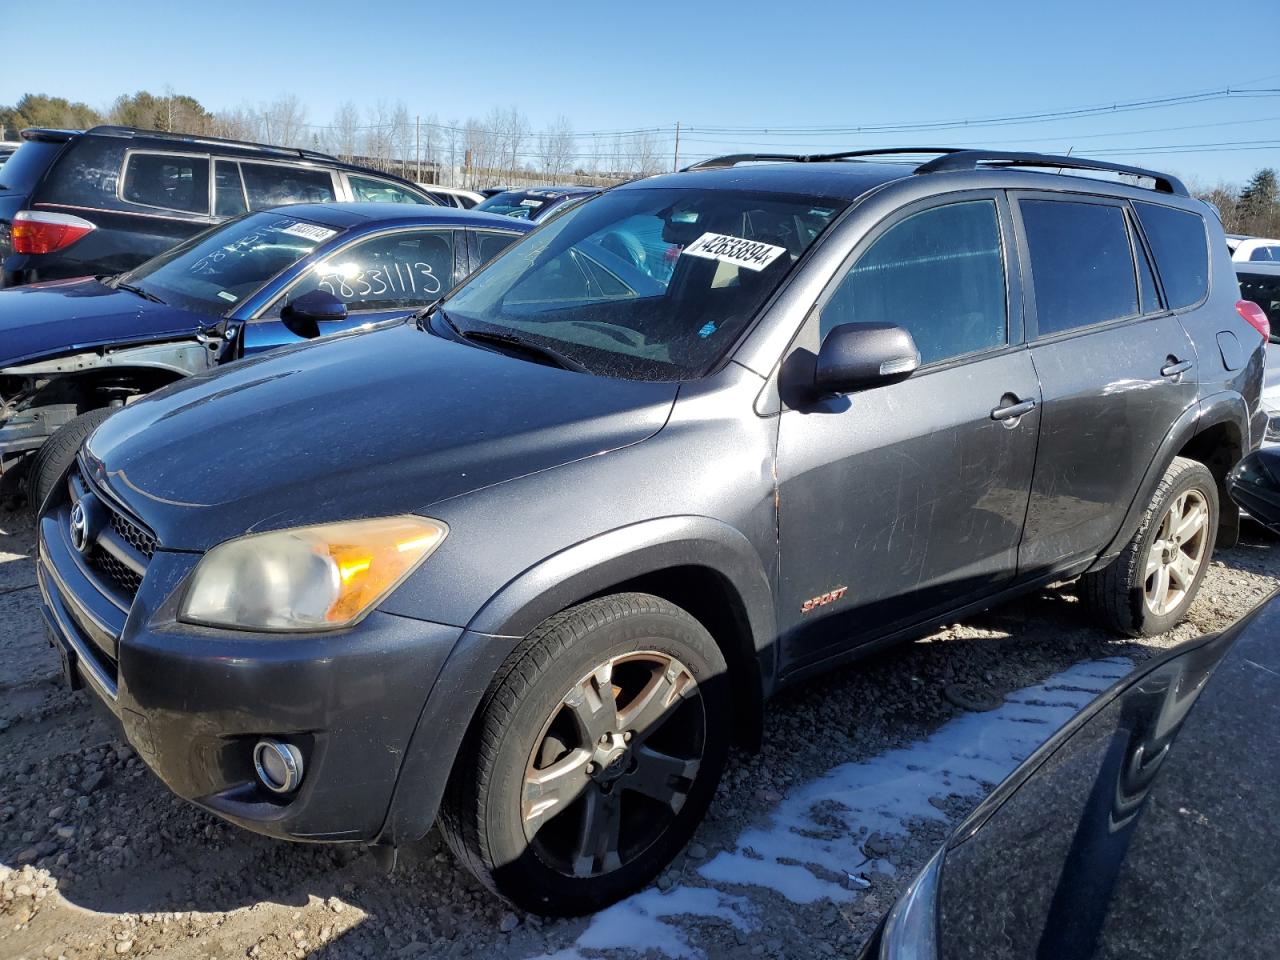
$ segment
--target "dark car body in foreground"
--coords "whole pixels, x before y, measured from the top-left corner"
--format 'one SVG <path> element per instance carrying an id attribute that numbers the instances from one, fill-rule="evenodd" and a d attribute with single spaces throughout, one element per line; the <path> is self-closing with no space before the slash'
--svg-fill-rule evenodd
<path id="1" fill-rule="evenodd" d="M 1081 575 L 1084 601 L 1110 629 L 1142 635 L 1176 624 L 1194 597 L 1216 539 L 1234 539 L 1237 516 L 1219 497 L 1229 466 L 1260 441 L 1263 321 L 1243 304 L 1215 217 L 1171 178 L 1147 172 L 1154 189 L 1020 169 L 1091 167 L 1084 159 L 953 151 L 922 164 L 825 157 L 751 166 L 734 158 L 612 189 L 544 222 L 411 324 L 291 347 L 190 378 L 118 412 L 97 429 L 40 519 L 38 576 L 52 637 L 154 771 L 177 793 L 245 827 L 282 838 L 398 844 L 423 836 L 436 818 L 460 858 L 490 887 L 530 909 L 564 914 L 599 908 L 650 880 L 687 840 L 712 798 L 732 740 L 753 741 L 764 699 L 785 684 L 1053 580 Z"/>
<path id="2" fill-rule="evenodd" d="M 395 176 L 346 163 L 322 153 L 240 141 L 101 125 L 85 131 L 30 129 L 22 131 L 23 145 L 5 165 L 0 181 L 0 287 L 56 279 L 116 273 L 131 269 L 200 231 L 245 213 L 298 202 L 370 201 L 434 205 L 434 201 L 414 184 Z"/>
<path id="3" fill-rule="evenodd" d="M 92 411 L 121 406 L 166 384 L 248 355 L 307 338 L 284 310 L 304 293 L 324 289 L 345 306 L 342 315 L 317 324 L 314 334 L 331 334 L 407 316 L 436 298 L 531 226 L 505 218 L 424 205 L 353 204 L 301 204 L 250 214 L 191 239 L 124 275 L 45 282 L 0 291 L 0 476 L 11 482 L 16 469 L 62 428 Z"/>
<path id="4" fill-rule="evenodd" d="M 1036 752 L 965 821 L 900 901 L 862 956 L 884 960 L 1083 960 L 1106 957 L 1159 958 L 1227 957 L 1262 960 L 1273 956 L 1280 918 L 1274 887 L 1280 863 L 1274 818 L 1280 792 L 1280 600 L 1275 594 L 1223 633 L 1184 644 L 1117 684 Z"/>

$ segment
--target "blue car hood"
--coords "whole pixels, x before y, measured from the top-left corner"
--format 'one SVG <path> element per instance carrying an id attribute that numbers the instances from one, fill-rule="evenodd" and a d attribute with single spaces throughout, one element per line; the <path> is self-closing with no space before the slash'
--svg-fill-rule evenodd
<path id="1" fill-rule="evenodd" d="M 677 384 L 619 380 L 562 370 L 442 338 L 408 325 L 310 342 L 245 360 L 181 381 L 121 410 L 98 428 L 85 449 L 90 472 L 154 530 L 164 548 L 198 551 L 251 531 L 416 511 L 440 500 L 643 440 L 664 426 L 677 393 Z"/>
<path id="2" fill-rule="evenodd" d="M 40 283 L 0 290 L 0 368 L 95 347 L 167 339 L 195 332 L 214 318 L 148 301 L 127 291 L 115 290 L 91 277 Z"/>

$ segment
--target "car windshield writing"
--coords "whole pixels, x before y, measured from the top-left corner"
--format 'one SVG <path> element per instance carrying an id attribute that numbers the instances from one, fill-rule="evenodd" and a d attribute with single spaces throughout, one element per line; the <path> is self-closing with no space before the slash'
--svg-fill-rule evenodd
<path id="1" fill-rule="evenodd" d="M 553 348 L 599 374 L 636 379 L 671 380 L 701 376 L 722 357 L 800 257 L 846 203 L 823 198 L 764 196 L 738 191 L 640 188 L 610 191 L 567 212 L 509 248 L 444 303 L 446 314 L 460 329 L 508 332 Z"/>
<path id="2" fill-rule="evenodd" d="M 222 315 L 278 273 L 292 266 L 337 232 L 332 229 L 272 213 L 258 213 L 235 221 L 202 234 L 124 275 L 119 281 L 138 286 L 169 304 L 203 313 Z"/>

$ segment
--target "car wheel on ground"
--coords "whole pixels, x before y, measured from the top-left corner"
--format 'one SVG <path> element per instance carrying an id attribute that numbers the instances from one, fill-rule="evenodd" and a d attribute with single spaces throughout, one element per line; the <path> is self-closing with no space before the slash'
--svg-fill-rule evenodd
<path id="1" fill-rule="evenodd" d="M 724 767 L 730 736 L 730 702 L 725 661 L 711 636 L 694 618 L 676 606 L 646 594 L 620 594 L 582 603 L 543 622 L 510 657 L 487 694 L 453 772 L 441 822 L 445 838 L 458 856 L 487 886 L 522 908 L 551 914 L 581 914 L 603 907 L 649 882 L 686 843 L 710 803 Z"/>
<path id="2" fill-rule="evenodd" d="M 1206 465 L 1178 456 L 1165 472 L 1135 534 L 1122 552 L 1105 568 L 1082 576 L 1080 595 L 1096 617 L 1107 627 L 1127 636 L 1152 636 L 1169 630 L 1181 620 L 1195 598 L 1209 564 L 1216 537 L 1219 509 L 1217 483 Z"/>
<path id="3" fill-rule="evenodd" d="M 56 430 L 32 458 L 27 479 L 27 496 L 33 512 L 38 512 L 39 508 L 74 461 L 80 446 L 91 433 L 114 412 L 115 408 L 98 408 L 80 414 Z"/>

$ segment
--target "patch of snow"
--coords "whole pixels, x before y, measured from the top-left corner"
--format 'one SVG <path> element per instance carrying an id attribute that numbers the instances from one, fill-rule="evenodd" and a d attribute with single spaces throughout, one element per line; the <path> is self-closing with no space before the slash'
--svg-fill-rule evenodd
<path id="1" fill-rule="evenodd" d="M 964 714 L 946 723 L 926 739 L 863 761 L 842 764 L 791 791 L 762 823 L 740 833 L 733 851 L 720 853 L 697 871 L 712 887 L 676 886 L 665 894 L 651 887 L 595 915 L 573 945 L 544 960 L 585 960 L 582 951 L 650 950 L 678 960 L 694 960 L 703 956 L 671 918 L 690 917 L 722 920 L 747 933 L 758 927 L 751 898 L 718 887 L 752 887 L 802 905 L 823 899 L 845 903 L 860 895 L 859 874 L 876 871 L 893 875 L 897 869 L 881 850 L 866 852 L 863 844 L 876 833 L 880 843 L 905 837 L 914 818 L 946 823 L 948 817 L 928 801 L 953 794 L 976 801 L 1101 692 L 1131 671 L 1132 663 L 1126 658 L 1110 658 L 1076 664 L 1039 684 L 1011 693 L 996 711 Z"/>

